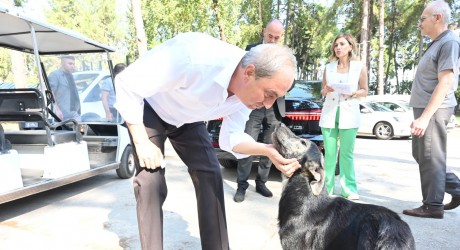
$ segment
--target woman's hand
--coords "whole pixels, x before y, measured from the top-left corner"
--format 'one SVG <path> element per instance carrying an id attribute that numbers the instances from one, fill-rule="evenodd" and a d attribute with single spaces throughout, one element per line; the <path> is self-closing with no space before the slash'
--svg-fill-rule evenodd
<path id="1" fill-rule="evenodd" d="M 284 158 L 270 143 L 269 147 L 269 153 L 267 156 L 272 162 L 278 170 L 288 177 L 292 176 L 292 174 L 302 166 L 299 163 L 296 158 L 288 159 Z"/>
<path id="2" fill-rule="evenodd" d="M 325 84 L 321 91 L 321 93 L 324 97 L 325 96 L 330 92 L 333 92 L 334 90 L 331 85 Z"/>

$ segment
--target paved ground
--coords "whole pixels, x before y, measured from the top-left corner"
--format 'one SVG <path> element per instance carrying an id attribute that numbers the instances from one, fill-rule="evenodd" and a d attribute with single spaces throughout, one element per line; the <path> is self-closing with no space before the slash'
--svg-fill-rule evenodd
<path id="1" fill-rule="evenodd" d="M 0 249 L 97 249 L 140 249 L 131 180 L 119 180 L 113 171 L 96 177 L 24 199 L 0 205 Z M 421 196 L 418 169 L 410 153 L 410 140 L 396 140 L 384 141 L 368 138 L 358 138 L 356 145 L 356 169 L 361 201 L 385 206 L 397 212 L 410 226 L 415 237 L 417 249 L 432 249 L 455 250 L 460 249 L 460 208 L 453 211 L 446 211 L 444 220 L 412 218 L 401 214 L 403 209 L 418 207 L 421 203 Z M 274 193 L 274 198 L 267 199 L 254 192 L 254 173 L 244 203 L 236 203 L 232 200 L 236 187 L 234 169 L 223 169 L 224 184 L 229 235 L 232 249 L 241 250 L 252 249 L 281 249 L 277 233 L 277 208 L 281 187 L 280 172 L 272 171 L 268 186 Z M 169 148 L 168 153 L 167 178 L 169 193 L 164 205 L 165 229 L 165 249 L 200 249 L 199 235 L 194 190 L 184 165 Z M 449 153 L 448 165 L 460 173 L 460 156 L 457 151 L 460 141 L 460 127 L 449 133 Z M 446 200 L 450 202 L 450 196 L 446 195 Z"/>

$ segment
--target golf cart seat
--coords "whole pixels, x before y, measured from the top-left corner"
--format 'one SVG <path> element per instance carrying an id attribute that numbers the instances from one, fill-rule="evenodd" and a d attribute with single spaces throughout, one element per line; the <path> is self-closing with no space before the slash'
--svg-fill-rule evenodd
<path id="1" fill-rule="evenodd" d="M 40 92 L 37 89 L 26 88 L 22 89 L 0 89 L 0 121 L 7 122 L 39 122 L 45 124 L 43 129 L 29 130 L 5 131 L 5 138 L 11 142 L 11 144 L 46 144 L 50 146 L 68 142 L 79 142 L 81 139 L 81 135 L 78 131 L 64 130 L 58 130 L 56 129 L 70 122 L 75 124 L 74 128 L 78 127 L 76 121 L 71 120 L 54 124 L 49 124 L 46 114 L 43 98 Z"/>

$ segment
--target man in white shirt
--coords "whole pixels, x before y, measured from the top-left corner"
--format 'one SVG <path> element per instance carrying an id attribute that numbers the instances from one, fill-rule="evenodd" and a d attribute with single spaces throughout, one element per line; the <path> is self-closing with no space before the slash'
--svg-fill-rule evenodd
<path id="1" fill-rule="evenodd" d="M 263 143 L 271 144 L 271 135 L 276 125 L 279 124 L 285 112 L 285 101 L 284 97 L 279 97 L 272 107 L 268 108 L 263 107 L 259 109 L 254 109 L 250 114 L 245 128 L 245 132 L 257 140 L 262 126 L 263 124 L 263 131 L 262 135 L 263 139 Z M 252 167 L 253 157 L 246 157 L 248 158 L 239 159 L 237 169 L 237 181 L 238 187 L 234 197 L 234 202 L 240 202 L 244 201 L 246 191 L 249 186 L 248 180 L 251 172 Z M 261 156 L 259 159 L 257 174 L 255 181 L 256 185 L 255 188 L 257 192 L 266 197 L 272 197 L 273 195 L 271 191 L 267 188 L 265 184 L 268 180 L 270 170 L 272 163 L 267 157 Z M 277 19 L 272 19 L 263 30 L 263 41 L 258 43 L 246 46 L 246 51 L 248 51 L 252 48 L 261 44 L 275 43 L 279 43 L 284 33 L 284 28 L 282 22 Z"/>
<path id="2" fill-rule="evenodd" d="M 164 155 L 164 143 L 167 137 L 175 150 L 186 165 L 195 187 L 202 249 L 228 249 L 229 245 L 226 222 L 222 178 L 219 164 L 208 134 L 204 121 L 224 117 L 221 130 L 219 143 L 222 149 L 232 152 L 238 159 L 254 155 L 267 155 L 279 170 L 289 177 L 300 166 L 296 159 L 285 159 L 269 144 L 258 143 L 251 137 L 244 133 L 245 124 L 252 109 L 272 106 L 277 97 L 283 96 L 293 83 L 296 67 L 296 60 L 288 48 L 278 45 L 261 45 L 247 53 L 242 49 L 206 35 L 198 33 L 184 33 L 156 47 L 140 58 L 117 76 L 116 83 L 117 102 L 115 106 L 126 122 L 130 132 L 136 164 L 136 175 L 133 182 L 136 199 L 141 245 L 143 249 L 162 249 L 163 236 L 162 227 L 162 205 L 166 198 L 167 190 L 165 179 L 165 168 L 161 168 Z"/>

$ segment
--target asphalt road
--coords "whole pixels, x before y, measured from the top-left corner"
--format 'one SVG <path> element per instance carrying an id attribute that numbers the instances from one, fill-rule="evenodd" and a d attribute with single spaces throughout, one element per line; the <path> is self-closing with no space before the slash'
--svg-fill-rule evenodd
<path id="1" fill-rule="evenodd" d="M 119 180 L 114 171 L 96 177 L 30 197 L 0 205 L 0 249 L 38 249 L 73 249 L 77 250 L 88 249 L 140 249 L 135 210 L 135 203 L 132 188 L 132 180 Z M 415 218 L 402 215 L 403 209 L 421 206 L 421 195 L 418 168 L 410 153 L 410 140 L 396 140 L 383 141 L 370 138 L 358 138 L 355 149 L 357 178 L 361 201 L 385 206 L 397 212 L 410 226 L 415 238 L 417 249 L 430 249 L 455 250 L 460 249 L 460 208 L 445 212 L 444 220 Z M 272 171 L 268 185 L 274 194 L 274 198 L 265 198 L 254 192 L 254 170 L 244 203 L 233 203 L 233 197 L 236 187 L 236 169 L 222 169 L 223 174 L 230 245 L 232 250 L 261 249 L 281 249 L 277 233 L 277 212 L 282 180 L 278 171 Z M 168 197 L 164 205 L 164 249 L 200 249 L 199 233 L 194 190 L 185 166 L 169 147 L 167 153 L 167 169 Z M 460 127 L 449 133 L 448 166 L 460 173 L 460 156 L 458 152 L 460 141 Z M 445 201 L 450 201 L 450 196 L 446 195 Z"/>

